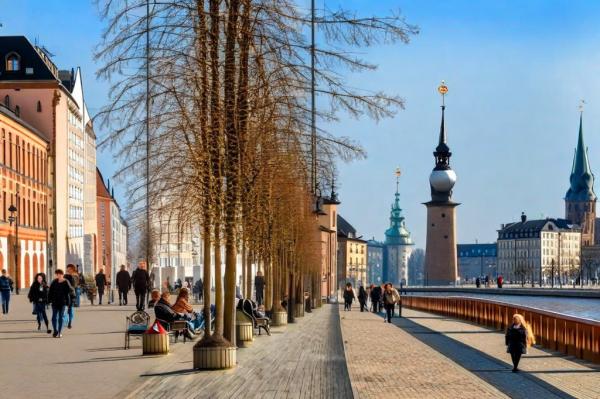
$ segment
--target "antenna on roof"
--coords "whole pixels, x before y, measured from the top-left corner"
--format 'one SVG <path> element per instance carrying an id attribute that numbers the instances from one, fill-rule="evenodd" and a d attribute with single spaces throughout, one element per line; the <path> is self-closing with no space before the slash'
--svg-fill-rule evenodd
<path id="1" fill-rule="evenodd" d="M 55 54 L 54 54 L 43 45 L 38 47 L 40 48 L 40 50 L 49 58 L 51 58 L 55 56 Z"/>

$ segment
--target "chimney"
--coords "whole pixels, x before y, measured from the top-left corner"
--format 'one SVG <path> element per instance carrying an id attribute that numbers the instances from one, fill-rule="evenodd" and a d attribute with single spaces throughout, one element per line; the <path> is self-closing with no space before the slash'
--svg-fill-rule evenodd
<path id="1" fill-rule="evenodd" d="M 522 212 L 521 217 L 521 222 L 524 223 L 527 221 L 527 215 L 526 217 L 525 212 Z"/>

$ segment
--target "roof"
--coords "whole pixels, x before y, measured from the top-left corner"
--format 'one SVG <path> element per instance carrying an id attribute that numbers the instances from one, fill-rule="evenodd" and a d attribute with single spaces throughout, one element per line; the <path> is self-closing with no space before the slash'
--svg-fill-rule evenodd
<path id="1" fill-rule="evenodd" d="M 0 62 L 0 80 L 5 81 L 57 80 L 57 71 L 56 67 L 42 49 L 36 47 L 24 36 L 0 36 L 0 56 L 3 61 L 9 53 L 15 52 L 20 58 L 20 69 L 17 71 L 6 71 L 6 62 Z"/>
<path id="2" fill-rule="evenodd" d="M 392 205 L 390 215 L 390 227 L 385 232 L 385 243 L 388 245 L 415 245 L 405 225 L 405 220 L 402 215 L 402 211 L 399 200 L 400 196 L 397 185 L 394 202 Z"/>
<path id="3" fill-rule="evenodd" d="M 50 143 L 50 139 L 43 133 L 16 115 L 13 111 L 6 107 L 2 104 L 0 104 L 0 114 L 5 116 L 31 131 L 32 132 L 47 143 Z"/>
<path id="4" fill-rule="evenodd" d="M 506 223 L 498 232 L 498 239 L 525 238 L 534 238 L 539 237 L 540 232 L 545 231 L 580 231 L 579 226 L 573 224 L 569 221 L 565 219 L 561 219 L 545 218 L 547 219 L 527 220 L 514 223 Z"/>
<path id="5" fill-rule="evenodd" d="M 457 247 L 458 257 L 497 257 L 497 247 L 496 243 L 485 243 L 483 244 L 458 244 Z"/>
<path id="6" fill-rule="evenodd" d="M 368 247 L 375 247 L 382 248 L 384 247 L 384 243 L 378 241 L 373 238 L 371 240 L 367 240 L 367 243 Z"/>
<path id="7" fill-rule="evenodd" d="M 356 230 L 351 224 L 344 219 L 341 215 L 337 214 L 337 228 L 338 236 L 340 236 L 348 238 L 356 238 L 357 231 Z"/>
<path id="8" fill-rule="evenodd" d="M 112 197 L 107 187 L 104 182 L 103 177 L 99 169 L 97 167 L 96 169 L 97 172 L 96 177 L 97 197 L 107 198 L 112 200 Z"/>
<path id="9" fill-rule="evenodd" d="M 590 167 L 587 149 L 584 144 L 582 125 L 582 115 L 580 115 L 578 141 L 574 156 L 573 164 L 570 179 L 570 186 L 565 196 L 565 200 L 570 201 L 592 201 L 596 199 L 596 196 L 593 189 L 594 177 Z"/>

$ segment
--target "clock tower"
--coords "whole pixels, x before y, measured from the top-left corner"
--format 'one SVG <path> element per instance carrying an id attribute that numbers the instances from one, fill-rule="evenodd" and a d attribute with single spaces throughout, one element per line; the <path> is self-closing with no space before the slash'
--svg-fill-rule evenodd
<path id="1" fill-rule="evenodd" d="M 456 208 L 459 204 L 452 201 L 452 192 L 457 176 L 450 166 L 450 159 L 452 154 L 447 143 L 444 118 L 445 110 L 444 96 L 449 90 L 443 82 L 437 89 L 442 96 L 442 110 L 440 130 L 438 144 L 433 154 L 435 159 L 435 166 L 430 175 L 429 179 L 431 191 L 431 201 L 424 203 L 427 208 L 427 227 L 424 284 L 430 286 L 455 284 L 457 279 L 457 254 L 456 231 Z"/>

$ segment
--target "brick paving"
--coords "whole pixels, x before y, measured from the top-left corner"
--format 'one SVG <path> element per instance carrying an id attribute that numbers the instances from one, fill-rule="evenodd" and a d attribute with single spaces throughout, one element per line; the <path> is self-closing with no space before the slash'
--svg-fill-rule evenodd
<path id="1" fill-rule="evenodd" d="M 296 323 L 283 327 L 274 327 L 270 337 L 265 335 L 255 337 L 254 343 L 248 348 L 238 350 L 237 355 L 238 364 L 236 368 L 226 371 L 196 371 L 192 369 L 192 344 L 189 344 L 190 351 L 142 376 L 143 381 L 140 386 L 139 380 L 120 393 L 119 397 L 186 398 L 307 398 L 353 398 L 342 344 L 337 306 L 326 305 L 298 319 Z"/>
<path id="2" fill-rule="evenodd" d="M 425 344 L 451 359 L 459 365 L 514 398 L 600 398 L 600 368 L 587 362 L 543 349 L 530 348 L 529 353 L 523 356 L 519 367 L 523 372 L 515 374 L 510 372 L 512 363 L 504 345 L 504 332 L 476 325 L 468 322 L 404 308 L 402 319 L 396 318 L 394 322 L 400 330 L 417 338 L 421 343 Z"/>
<path id="3" fill-rule="evenodd" d="M 456 398 L 503 398 L 507 396 L 493 386 L 459 365 L 402 329 L 390 324 L 383 323 L 382 318 L 372 313 L 355 310 L 348 312 L 340 311 L 341 327 L 350 378 L 355 398 L 379 398 L 384 397 L 430 399 L 441 398 L 445 399 Z"/>

